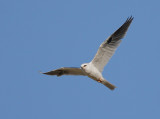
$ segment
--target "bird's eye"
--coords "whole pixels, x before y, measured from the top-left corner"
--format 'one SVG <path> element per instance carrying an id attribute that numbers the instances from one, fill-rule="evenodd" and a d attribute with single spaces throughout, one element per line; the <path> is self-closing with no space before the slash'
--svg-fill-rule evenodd
<path id="1" fill-rule="evenodd" d="M 84 65 L 85 68 L 87 65 Z"/>

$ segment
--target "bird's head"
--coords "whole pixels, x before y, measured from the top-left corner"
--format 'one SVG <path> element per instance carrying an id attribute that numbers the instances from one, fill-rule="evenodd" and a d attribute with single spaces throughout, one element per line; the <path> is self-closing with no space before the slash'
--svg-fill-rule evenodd
<path id="1" fill-rule="evenodd" d="M 82 70 L 83 69 L 86 69 L 88 65 L 88 63 L 85 63 L 81 65 Z"/>

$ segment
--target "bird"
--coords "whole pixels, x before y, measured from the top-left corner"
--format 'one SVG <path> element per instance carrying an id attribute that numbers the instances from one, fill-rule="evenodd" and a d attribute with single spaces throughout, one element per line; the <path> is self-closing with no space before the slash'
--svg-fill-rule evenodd
<path id="1" fill-rule="evenodd" d="M 92 79 L 102 84 L 107 87 L 111 90 L 113 90 L 117 87 L 116 86 L 112 84 L 103 77 L 102 73 L 105 66 L 109 61 L 111 57 L 112 57 L 115 52 L 117 48 L 120 44 L 121 43 L 121 39 L 125 36 L 128 29 L 134 18 L 135 17 L 129 16 L 126 21 L 112 34 L 100 45 L 98 50 L 92 61 L 88 63 L 84 63 L 79 67 L 64 67 L 47 72 L 43 73 L 43 72 L 40 73 L 44 74 L 49 75 L 55 75 L 59 77 L 59 76 L 66 75 L 76 75 L 87 76 Z"/>

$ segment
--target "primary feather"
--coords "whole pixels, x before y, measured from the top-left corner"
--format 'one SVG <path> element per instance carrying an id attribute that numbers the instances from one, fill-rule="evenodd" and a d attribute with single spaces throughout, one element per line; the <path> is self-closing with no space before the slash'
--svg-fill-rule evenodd
<path id="1" fill-rule="evenodd" d="M 102 72 L 104 67 L 108 62 L 112 56 L 119 45 L 120 45 L 121 41 L 121 40 L 125 35 L 133 19 L 133 17 L 129 17 L 131 18 L 128 18 L 122 26 L 117 30 L 108 38 L 101 44 L 95 56 L 91 62 L 100 72 Z"/>
<path id="2" fill-rule="evenodd" d="M 61 68 L 47 72 L 46 72 L 42 74 L 51 75 L 55 75 L 59 76 L 66 75 L 85 75 L 83 71 L 79 68 L 71 67 L 63 67 Z"/>

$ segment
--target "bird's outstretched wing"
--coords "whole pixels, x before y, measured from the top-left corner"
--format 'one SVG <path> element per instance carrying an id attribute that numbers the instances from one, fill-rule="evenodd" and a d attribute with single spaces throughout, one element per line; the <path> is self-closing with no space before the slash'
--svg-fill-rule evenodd
<path id="1" fill-rule="evenodd" d="M 66 75 L 85 75 L 85 74 L 80 68 L 68 67 L 63 67 L 61 68 L 47 72 L 46 72 L 42 74 L 51 75 L 55 75 L 59 76 Z M 41 73 L 42 73 L 42 72 L 41 71 Z"/>
<path id="2" fill-rule="evenodd" d="M 112 56 L 117 48 L 120 44 L 121 40 L 119 39 L 122 39 L 125 35 L 133 19 L 132 15 L 131 17 L 129 17 L 121 27 L 117 30 L 108 38 L 101 44 L 95 56 L 91 62 L 100 72 L 102 72 L 104 67 L 108 62 L 109 60 Z"/>

